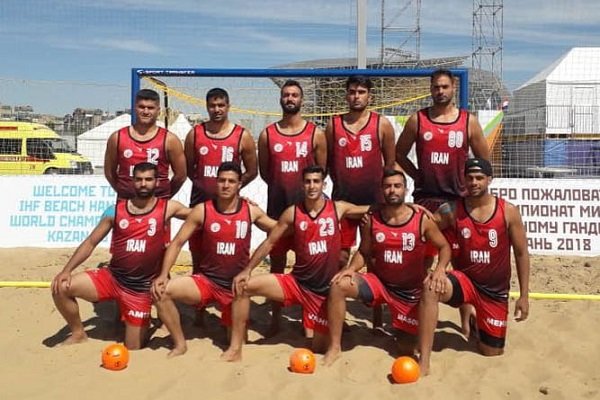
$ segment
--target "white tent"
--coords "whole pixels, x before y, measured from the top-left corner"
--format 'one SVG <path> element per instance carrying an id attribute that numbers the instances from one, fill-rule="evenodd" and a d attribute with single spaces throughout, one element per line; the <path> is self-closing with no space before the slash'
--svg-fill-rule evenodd
<path id="1" fill-rule="evenodd" d="M 111 134 L 116 131 L 131 124 L 131 116 L 128 114 L 122 114 L 122 115 L 79 135 L 77 139 L 77 146 L 78 152 L 90 159 L 94 167 L 102 167 L 104 163 L 104 156 L 106 147 L 106 143 Z M 169 130 L 175 134 L 183 141 L 192 127 L 183 114 L 179 114 L 177 118 L 173 123 L 169 125 Z M 157 124 L 164 128 L 164 121 L 158 121 Z"/>
<path id="2" fill-rule="evenodd" d="M 79 135 L 77 139 L 77 151 L 91 160 L 93 167 L 102 167 L 104 163 L 104 156 L 106 147 L 106 143 L 110 135 L 116 131 L 131 124 L 131 116 L 128 114 L 123 114 L 119 116 Z"/>
<path id="3" fill-rule="evenodd" d="M 170 123 L 168 129 L 173 133 L 179 137 L 183 142 L 186 136 L 193 126 L 188 122 L 188 121 L 184 114 L 180 113 L 177 118 L 174 122 Z M 160 122 L 159 125 L 162 126 Z"/>

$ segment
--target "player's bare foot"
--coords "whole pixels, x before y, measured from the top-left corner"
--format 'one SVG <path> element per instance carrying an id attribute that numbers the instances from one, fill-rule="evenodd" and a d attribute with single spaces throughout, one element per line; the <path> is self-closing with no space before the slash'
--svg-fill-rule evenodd
<path id="1" fill-rule="evenodd" d="M 422 364 L 419 360 L 419 373 L 420 377 L 424 377 L 429 375 L 431 371 L 429 365 L 426 365 Z"/>
<path id="2" fill-rule="evenodd" d="M 331 366 L 335 361 L 341 357 L 341 349 L 337 348 L 335 349 L 329 349 L 324 356 L 322 361 L 322 365 L 327 366 Z"/>
<path id="3" fill-rule="evenodd" d="M 242 355 L 241 350 L 237 350 L 229 349 L 227 350 L 221 354 L 220 358 L 222 361 L 231 362 L 236 362 L 241 361 L 241 357 Z"/>
<path id="4" fill-rule="evenodd" d="M 86 333 L 81 333 L 83 334 L 73 334 L 60 343 L 60 346 L 62 346 L 78 344 L 85 342 L 89 339 Z"/>
<path id="5" fill-rule="evenodd" d="M 187 352 L 187 346 L 181 346 L 173 348 L 169 353 L 168 352 L 167 358 L 171 358 L 183 355 L 184 354 Z"/>

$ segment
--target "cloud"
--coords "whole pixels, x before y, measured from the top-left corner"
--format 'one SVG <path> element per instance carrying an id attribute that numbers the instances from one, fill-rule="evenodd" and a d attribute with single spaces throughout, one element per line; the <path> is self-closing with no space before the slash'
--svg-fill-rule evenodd
<path id="1" fill-rule="evenodd" d="M 155 45 L 143 40 L 129 39 L 96 39 L 92 40 L 91 45 L 110 50 L 119 50 L 133 52 L 152 54 L 164 54 L 164 51 Z"/>

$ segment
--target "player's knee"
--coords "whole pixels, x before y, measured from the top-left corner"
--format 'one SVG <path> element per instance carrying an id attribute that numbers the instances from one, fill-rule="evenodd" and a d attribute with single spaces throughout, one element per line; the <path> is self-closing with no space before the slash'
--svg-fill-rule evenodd
<path id="1" fill-rule="evenodd" d="M 439 294 L 429 288 L 429 281 L 425 281 L 425 282 L 422 289 L 421 298 L 421 303 L 425 304 L 429 304 L 440 301 L 439 300 Z"/>

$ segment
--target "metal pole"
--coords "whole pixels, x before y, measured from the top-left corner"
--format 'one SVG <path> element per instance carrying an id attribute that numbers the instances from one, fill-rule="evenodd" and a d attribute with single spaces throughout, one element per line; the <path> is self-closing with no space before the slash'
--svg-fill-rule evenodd
<path id="1" fill-rule="evenodd" d="M 367 59 L 366 54 L 367 46 L 366 48 L 367 36 L 367 0 L 357 0 L 357 69 L 366 69 L 366 61 Z"/>

